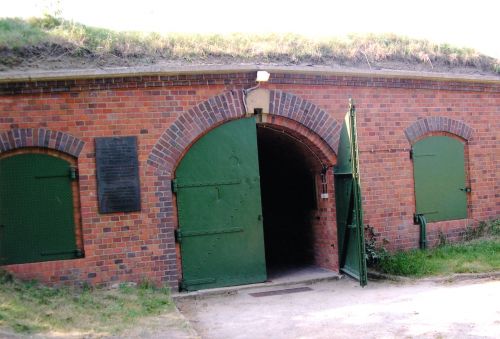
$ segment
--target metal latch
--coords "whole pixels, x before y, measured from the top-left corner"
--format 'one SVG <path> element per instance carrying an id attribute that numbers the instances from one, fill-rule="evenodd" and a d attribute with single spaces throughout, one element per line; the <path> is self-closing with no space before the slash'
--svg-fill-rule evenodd
<path id="1" fill-rule="evenodd" d="M 463 188 L 459 188 L 460 190 L 466 193 L 471 193 L 471 188 L 469 187 L 465 187 Z"/>
<path id="2" fill-rule="evenodd" d="M 182 237 L 180 229 L 175 229 L 174 232 L 175 240 L 177 243 L 181 243 L 182 239 Z"/>

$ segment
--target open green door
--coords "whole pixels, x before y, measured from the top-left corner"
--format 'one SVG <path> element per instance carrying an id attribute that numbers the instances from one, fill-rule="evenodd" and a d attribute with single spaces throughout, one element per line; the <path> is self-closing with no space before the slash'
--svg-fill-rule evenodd
<path id="1" fill-rule="evenodd" d="M 358 280 L 361 286 L 367 285 L 367 274 L 365 254 L 363 218 L 361 198 L 358 153 L 357 141 L 355 108 L 351 101 L 350 103 L 350 109 L 345 117 L 341 132 L 337 157 L 337 164 L 334 169 L 336 206 L 339 248 L 340 268 L 342 272 Z"/>
<path id="2" fill-rule="evenodd" d="M 178 167 L 173 185 L 177 200 L 179 226 L 177 237 L 181 250 L 183 279 L 180 288 L 187 290 L 193 290 L 262 282 L 267 279 L 264 248 L 259 171 L 256 132 L 256 123 L 254 117 L 229 122 L 213 130 L 196 142 L 187 153 Z"/>

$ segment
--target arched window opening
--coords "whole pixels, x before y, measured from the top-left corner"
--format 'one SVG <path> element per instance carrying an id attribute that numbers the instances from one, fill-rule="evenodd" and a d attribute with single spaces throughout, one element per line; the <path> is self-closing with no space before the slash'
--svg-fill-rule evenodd
<path id="1" fill-rule="evenodd" d="M 461 219 L 467 218 L 467 193 L 471 191 L 466 182 L 464 143 L 456 138 L 443 135 L 433 135 L 420 140 L 413 145 L 412 150 L 416 204 L 416 214 L 424 215 L 428 222 Z"/>
<path id="2" fill-rule="evenodd" d="M 81 226 L 79 208 L 78 180 L 77 163 L 75 158 L 53 150 L 33 148 L 26 148 L 3 154 L 0 160 L 0 264 L 4 265 L 78 258 L 83 257 L 83 249 L 81 237 Z"/>

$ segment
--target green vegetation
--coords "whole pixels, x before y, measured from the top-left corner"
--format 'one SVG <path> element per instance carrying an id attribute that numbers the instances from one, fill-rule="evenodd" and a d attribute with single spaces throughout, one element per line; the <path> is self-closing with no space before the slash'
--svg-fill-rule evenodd
<path id="1" fill-rule="evenodd" d="M 471 48 L 462 48 L 389 34 L 349 35 L 345 37 L 311 38 L 294 34 L 273 34 L 261 35 L 235 34 L 219 35 L 138 33 L 140 32 L 120 32 L 87 26 L 50 15 L 41 18 L 23 19 L 6 18 L 0 19 L 0 51 L 2 55 L 0 63 L 4 69 L 23 65 L 30 61 L 38 60 L 41 64 L 46 59 L 59 61 L 80 58 L 102 65 L 150 64 L 160 62 L 232 63 L 245 62 L 256 62 L 290 64 L 344 65 L 372 68 L 379 64 L 396 63 L 392 68 L 404 68 L 410 65 L 418 65 L 429 70 L 443 67 L 447 69 L 464 68 L 500 73 L 500 64 L 498 60 L 480 54 Z"/>
<path id="2" fill-rule="evenodd" d="M 16 332 L 25 334 L 50 331 L 62 333 L 99 334 L 119 333 L 137 323 L 141 319 L 147 316 L 159 314 L 168 310 L 173 310 L 168 288 L 157 288 L 145 281 L 136 287 L 123 284 L 116 289 L 98 289 L 84 288 L 80 289 L 64 288 L 52 288 L 41 285 L 33 281 L 27 282 L 22 282 L 12 278 L 10 274 L 0 270 L 0 327 L 9 328 Z"/>
<path id="3" fill-rule="evenodd" d="M 444 275 L 456 273 L 476 273 L 500 271 L 500 220 L 495 220 L 488 223 L 482 222 L 475 227 L 470 227 L 464 232 L 463 237 L 464 241 L 457 244 L 448 244 L 444 237 L 440 235 L 440 244 L 437 248 L 426 250 L 416 250 L 405 252 L 398 252 L 394 254 L 389 254 L 382 248 L 377 248 L 376 253 L 376 259 L 369 261 L 372 267 L 384 273 L 395 275 L 414 277 L 420 277 L 434 275 Z"/>
<path id="4" fill-rule="evenodd" d="M 478 273 L 495 271 L 500 270 L 500 239 L 493 239 L 491 240 L 477 240 L 467 243 L 452 245 L 446 245 L 430 250 L 416 250 L 408 252 L 401 252 L 388 256 L 381 261 L 378 266 L 381 271 L 389 274 L 416 277 L 420 277 L 430 275 L 443 275 L 457 273 Z"/>

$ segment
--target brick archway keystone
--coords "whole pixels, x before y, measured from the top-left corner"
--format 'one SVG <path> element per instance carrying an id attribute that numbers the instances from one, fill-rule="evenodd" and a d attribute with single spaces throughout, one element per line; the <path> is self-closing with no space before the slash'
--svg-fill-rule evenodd
<path id="1" fill-rule="evenodd" d="M 67 133 L 59 131 L 55 131 L 43 128 L 25 128 L 27 129 L 18 128 L 0 133 L 0 154 L 12 150 L 28 147 L 37 147 L 53 149 L 70 155 L 76 157 L 78 157 L 84 146 L 85 142 Z"/>
<path id="2" fill-rule="evenodd" d="M 433 132 L 447 132 L 458 136 L 468 141 L 472 137 L 473 129 L 464 122 L 445 117 L 427 117 L 429 118 L 420 119 L 415 122 L 405 129 L 405 134 L 410 144 L 413 144 L 426 134 Z"/>

